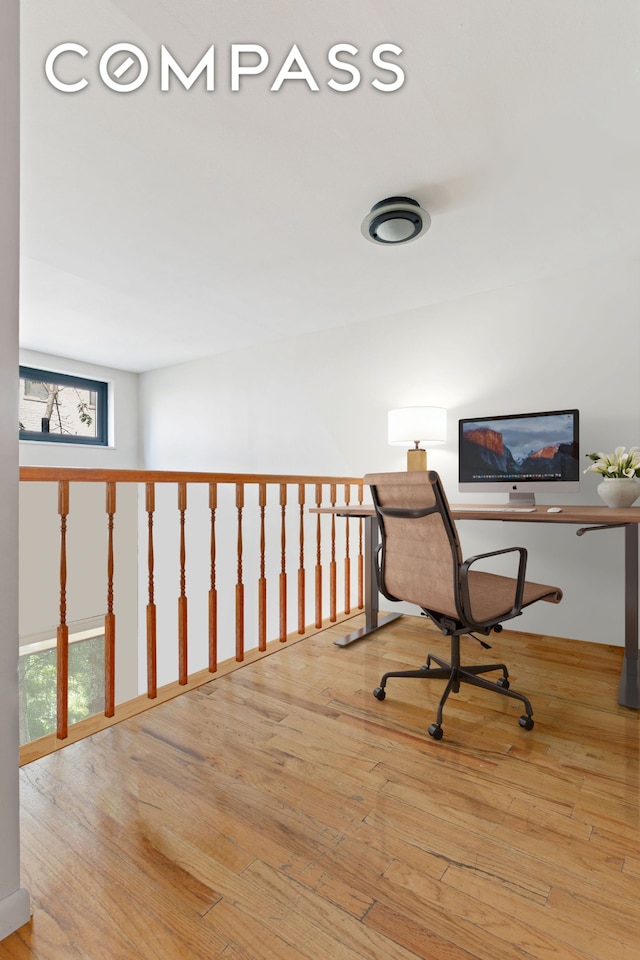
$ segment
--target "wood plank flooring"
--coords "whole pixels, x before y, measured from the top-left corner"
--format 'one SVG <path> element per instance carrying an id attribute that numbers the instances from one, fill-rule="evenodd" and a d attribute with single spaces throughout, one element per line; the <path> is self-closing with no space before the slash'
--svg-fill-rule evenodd
<path id="1" fill-rule="evenodd" d="M 443 681 L 390 680 L 382 704 L 371 695 L 383 670 L 418 666 L 429 649 L 447 656 L 448 644 L 423 618 L 405 616 L 367 639 L 341 649 L 331 643 L 346 627 L 333 628 L 21 768 L 23 882 L 32 895 L 33 920 L 0 944 L 0 960 L 143 960 L 193 957 L 232 960 L 637 960 L 640 954 L 640 713 L 616 705 L 621 649 L 504 631 L 487 654 L 472 639 L 462 641 L 467 662 L 506 660 L 513 685 L 532 699 L 536 724 L 530 733 L 518 727 L 518 703 L 466 686 L 445 707 L 442 742 L 427 737 Z"/>

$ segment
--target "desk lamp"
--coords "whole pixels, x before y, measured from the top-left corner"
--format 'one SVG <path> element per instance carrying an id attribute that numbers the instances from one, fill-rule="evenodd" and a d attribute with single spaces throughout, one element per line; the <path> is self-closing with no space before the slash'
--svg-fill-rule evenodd
<path id="1" fill-rule="evenodd" d="M 440 444 L 446 442 L 446 410 L 440 407 L 426 406 L 416 406 L 390 410 L 388 414 L 388 441 L 390 445 L 408 446 L 407 457 L 407 471 L 427 470 L 427 457 L 426 450 L 419 446 L 421 442 L 430 445 Z"/>

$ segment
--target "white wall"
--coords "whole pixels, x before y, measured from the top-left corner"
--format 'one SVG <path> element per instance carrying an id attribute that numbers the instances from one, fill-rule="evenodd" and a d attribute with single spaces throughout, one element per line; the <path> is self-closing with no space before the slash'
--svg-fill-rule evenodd
<path id="1" fill-rule="evenodd" d="M 0 7 L 0 35 L 3 41 L 0 62 L 0 116 L 2 127 L 0 142 L 0 390 L 4 415 L 0 420 L 0 527 L 3 550 L 0 555 L 0 768 L 2 772 L 0 782 L 0 940 L 28 920 L 30 913 L 29 894 L 20 885 L 18 743 L 18 696 L 17 673 L 18 643 L 17 574 L 18 536 L 17 524 L 18 456 L 16 433 L 17 401 L 15 378 L 18 359 L 18 287 L 19 111 L 18 91 L 19 75 L 19 0 L 5 0 Z"/>
<path id="2" fill-rule="evenodd" d="M 430 466 L 440 471 L 452 499 L 465 499 L 457 494 L 457 417 L 577 407 L 581 410 L 582 452 L 640 444 L 640 382 L 636 374 L 640 342 L 640 283 L 637 257 L 615 262 L 601 262 L 561 275 L 482 293 L 399 316 L 338 329 L 331 334 L 314 334 L 151 372 L 140 376 L 140 412 L 144 424 L 143 453 L 145 468 L 361 475 L 370 470 L 404 470 L 405 451 L 386 445 L 387 409 L 414 404 L 438 404 L 449 409 L 449 441 L 430 455 Z M 561 584 L 566 596 L 559 607 L 539 603 L 516 622 L 521 629 L 614 644 L 623 643 L 623 579 L 622 530 L 594 533 L 578 540 L 573 527 L 467 523 L 459 525 L 466 554 L 518 543 L 530 548 L 529 578 Z M 581 493 L 570 501 L 596 503 L 596 476 L 583 477 Z"/>
<path id="3" fill-rule="evenodd" d="M 109 446 L 105 447 L 65 444 L 56 442 L 20 441 L 20 465 L 81 467 L 107 469 L 137 469 L 139 465 L 138 374 L 132 373 L 29 350 L 20 349 L 20 364 L 66 374 L 76 375 L 100 380 L 109 384 L 110 398 Z"/>

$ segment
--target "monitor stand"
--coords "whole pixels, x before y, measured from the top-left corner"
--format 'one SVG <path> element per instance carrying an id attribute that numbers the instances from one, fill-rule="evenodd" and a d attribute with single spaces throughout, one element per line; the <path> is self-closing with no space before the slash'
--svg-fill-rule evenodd
<path id="1" fill-rule="evenodd" d="M 531 492 L 520 492 L 510 491 L 507 502 L 509 506 L 535 506 L 535 494 Z"/>

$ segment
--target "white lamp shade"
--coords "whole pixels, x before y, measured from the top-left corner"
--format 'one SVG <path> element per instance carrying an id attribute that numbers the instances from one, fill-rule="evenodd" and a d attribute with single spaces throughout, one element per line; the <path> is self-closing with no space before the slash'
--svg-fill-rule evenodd
<path id="1" fill-rule="evenodd" d="M 447 426 L 447 412 L 445 408 L 429 406 L 399 408 L 388 412 L 388 441 L 390 445 L 410 446 L 422 442 L 428 444 L 438 444 L 446 442 Z"/>

